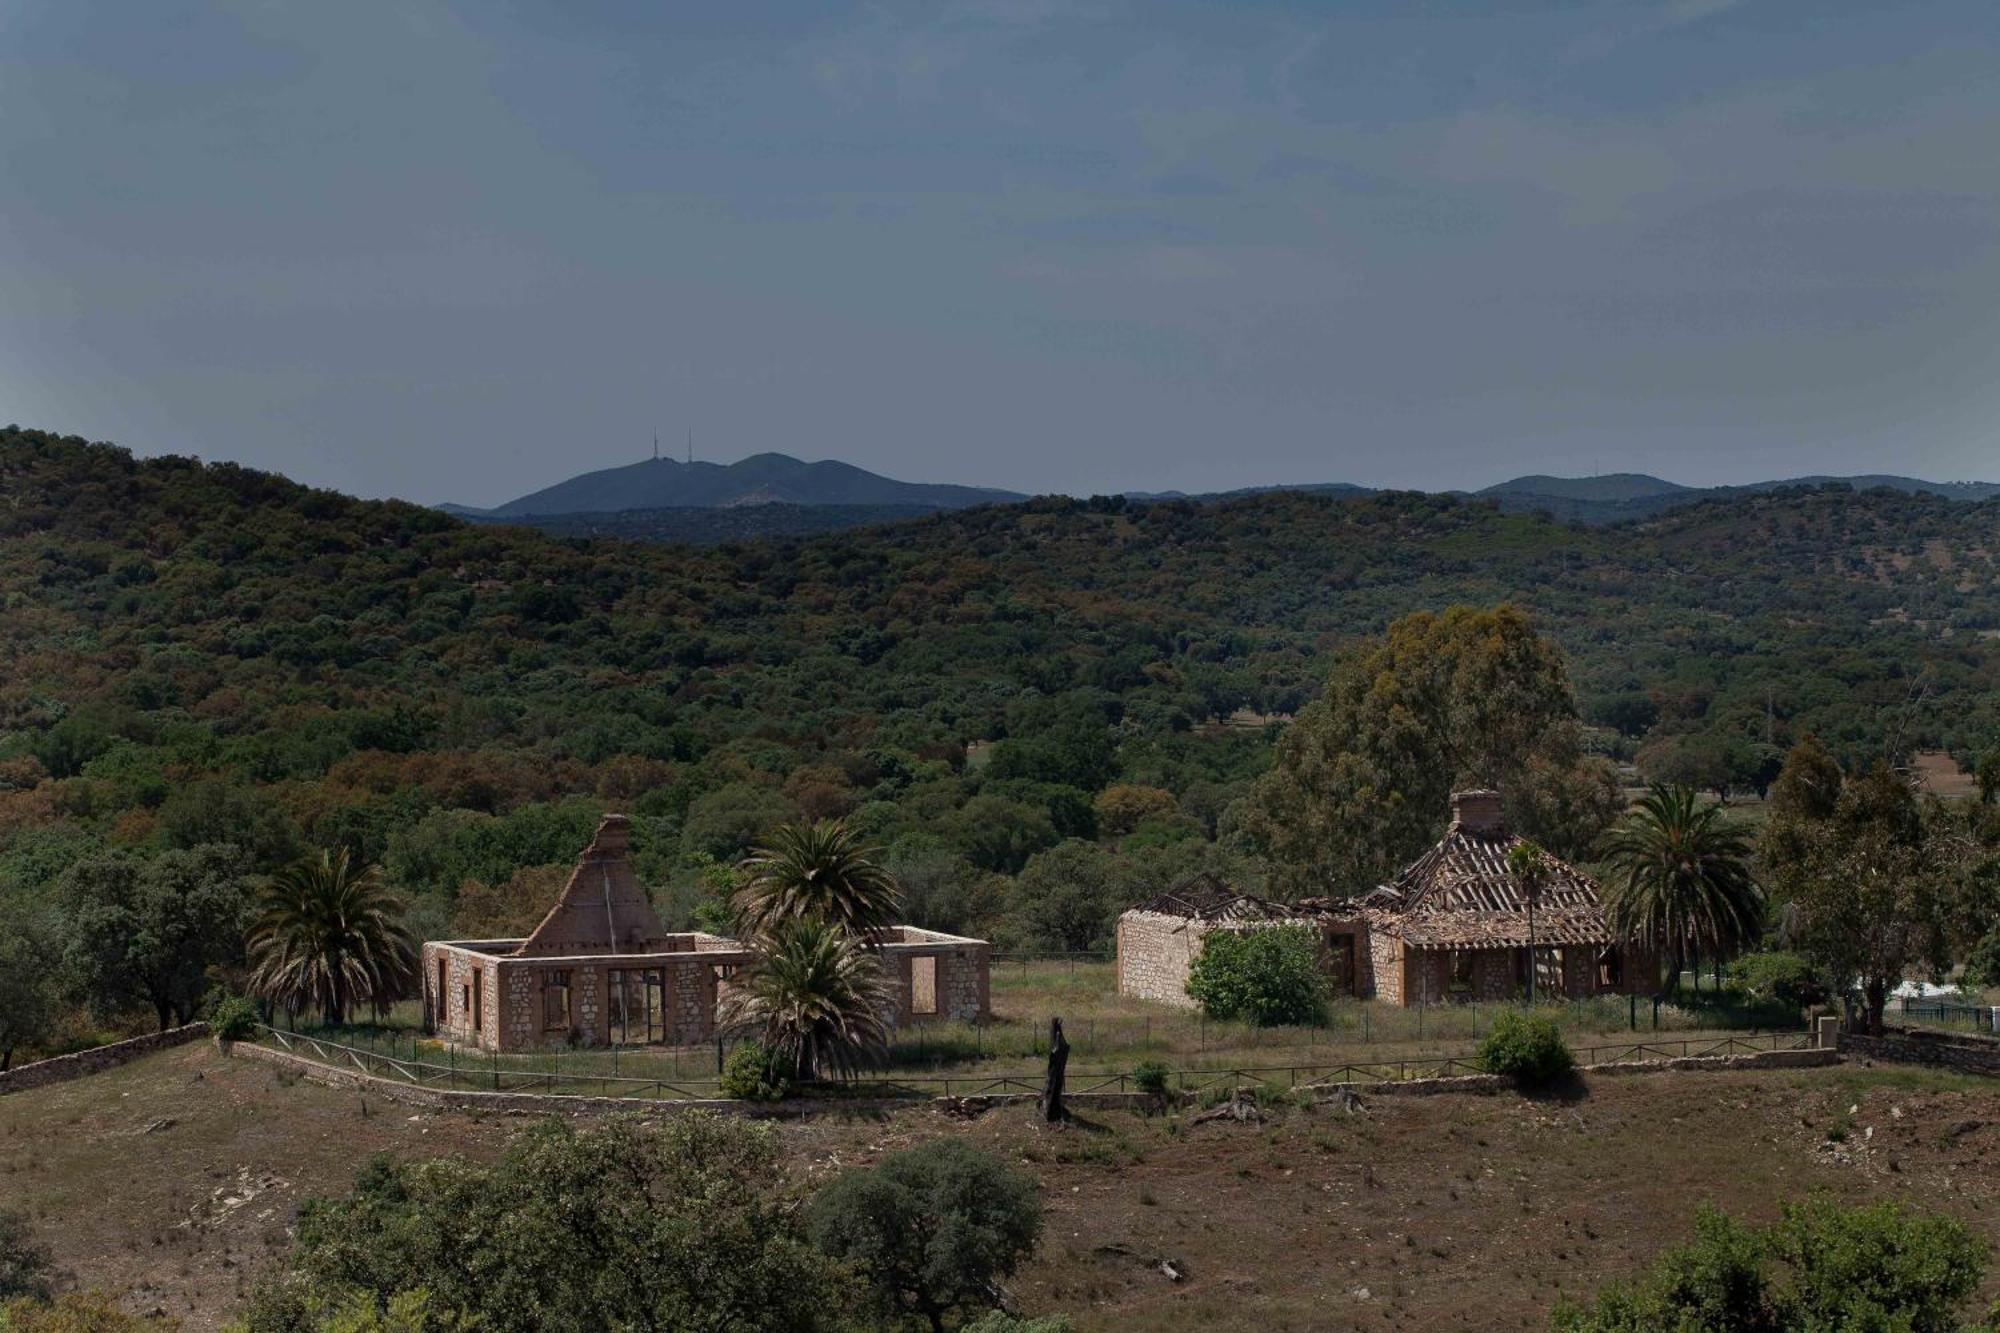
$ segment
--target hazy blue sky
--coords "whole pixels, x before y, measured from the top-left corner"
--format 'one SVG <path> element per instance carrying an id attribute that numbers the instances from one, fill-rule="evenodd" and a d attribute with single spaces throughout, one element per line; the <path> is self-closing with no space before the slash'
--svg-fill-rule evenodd
<path id="1" fill-rule="evenodd" d="M 901 477 L 1079 492 L 1329 480 L 1472 487 L 1528 471 L 1648 470 L 1691 483 L 1875 470 L 2000 479 L 2000 12 L 1991 0 L 1647 0 L 1563 3 L 1354 0 L 1317 4 L 985 3 L 217 3 L 0 0 L 0 419 L 251 464 L 364 494 L 489 504 L 695 431 L 697 454 L 722 461 L 765 449 L 845 459 Z"/>

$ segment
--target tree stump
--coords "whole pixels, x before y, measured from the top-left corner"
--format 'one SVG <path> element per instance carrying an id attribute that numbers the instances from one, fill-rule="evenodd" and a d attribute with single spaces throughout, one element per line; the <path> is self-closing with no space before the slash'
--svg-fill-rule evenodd
<path id="1" fill-rule="evenodd" d="M 1047 1074 L 1042 1100 L 1046 1120 L 1050 1123 L 1059 1123 L 1067 1118 L 1063 1102 L 1063 1093 L 1066 1065 L 1070 1048 L 1064 1036 L 1060 1017 L 1051 1019 Z"/>

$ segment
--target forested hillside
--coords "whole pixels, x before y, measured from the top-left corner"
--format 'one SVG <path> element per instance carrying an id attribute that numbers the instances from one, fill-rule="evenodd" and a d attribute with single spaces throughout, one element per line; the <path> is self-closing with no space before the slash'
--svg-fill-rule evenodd
<path id="1" fill-rule="evenodd" d="M 495 923 L 545 891 L 515 872 L 569 858 L 606 805 L 636 814 L 644 869 L 684 917 L 747 840 L 796 815 L 848 814 L 892 850 L 919 917 L 996 928 L 1045 945 L 1096 940 L 1090 917 L 1025 920 L 1002 907 L 1029 859 L 1072 834 L 1099 847 L 1061 875 L 1107 900 L 1207 857 L 1240 863 L 1241 799 L 1269 759 L 1271 724 L 1312 697 L 1338 649 L 1412 609 L 1515 601 L 1562 646 L 1596 744 L 1658 771 L 1744 788 L 1769 780 L 1780 748 L 1809 728 L 1847 758 L 1941 744 L 1971 758 L 2000 735 L 1995 696 L 2000 506 L 1883 491 L 1797 490 L 1707 503 L 1635 525 L 1582 529 L 1472 501 L 1394 493 L 1352 499 L 1281 492 L 1223 502 L 1031 501 L 816 537 L 701 548 L 565 539 L 307 489 L 273 476 L 11 429 L 0 433 L 0 581 L 8 671 L 0 691 L 0 892 L 31 893 L 87 848 L 236 842 L 268 865 L 307 843 L 352 842 L 423 899 L 429 925 Z"/>

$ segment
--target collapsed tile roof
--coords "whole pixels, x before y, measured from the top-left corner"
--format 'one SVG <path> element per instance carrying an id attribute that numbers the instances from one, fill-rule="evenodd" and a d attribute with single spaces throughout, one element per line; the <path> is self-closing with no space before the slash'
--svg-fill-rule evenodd
<path id="1" fill-rule="evenodd" d="M 1212 923 L 1299 920 L 1364 921 L 1369 928 L 1421 948 L 1454 949 L 1519 948 L 1531 943 L 1527 890 L 1507 866 L 1509 852 L 1524 840 L 1510 832 L 1502 819 L 1498 792 L 1475 790 L 1453 794 L 1453 821 L 1442 839 L 1386 885 L 1352 898 L 1315 897 L 1284 904 L 1237 892 L 1213 874 L 1194 875 L 1133 909 Z M 1588 875 L 1553 857 L 1546 857 L 1547 869 L 1534 899 L 1532 940 L 1537 946 L 1610 945 L 1618 938 L 1605 917 L 1598 885 Z"/>
<path id="2" fill-rule="evenodd" d="M 1200 872 L 1180 880 L 1169 889 L 1135 906 L 1130 910 L 1208 922 L 1283 920 L 1298 915 L 1292 907 L 1235 890 L 1214 873 Z"/>
<path id="3" fill-rule="evenodd" d="M 1508 867 L 1509 852 L 1525 840 L 1510 832 L 1502 819 L 1498 792 L 1476 790 L 1453 795 L 1453 821 L 1442 840 L 1410 864 L 1388 885 L 1362 900 L 1371 926 L 1419 948 L 1507 948 L 1528 946 L 1530 939 L 1528 889 Z M 1579 870 L 1545 853 L 1546 869 L 1534 899 L 1532 941 L 1537 945 L 1609 945 L 1617 939 L 1604 913 L 1598 884 Z"/>

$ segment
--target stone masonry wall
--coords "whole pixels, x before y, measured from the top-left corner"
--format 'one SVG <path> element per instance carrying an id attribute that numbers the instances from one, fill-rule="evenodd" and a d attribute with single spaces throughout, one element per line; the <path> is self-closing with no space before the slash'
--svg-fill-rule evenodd
<path id="1" fill-rule="evenodd" d="M 23 1065 L 0 1073 L 0 1095 L 61 1082 L 110 1069 L 152 1052 L 199 1039 L 209 1033 L 208 1023 L 198 1022 Z"/>
<path id="2" fill-rule="evenodd" d="M 1375 998 L 1390 1004 L 1399 1005 L 1404 1003 L 1403 977 L 1405 946 L 1401 940 L 1390 936 L 1376 936 L 1370 931 L 1370 954 L 1373 976 L 1373 991 Z"/>
<path id="3" fill-rule="evenodd" d="M 1116 928 L 1118 993 L 1184 1008 L 1195 1008 L 1185 989 L 1190 967 L 1209 927 L 1206 923 L 1158 913 L 1129 911 L 1120 916 Z"/>
<path id="4" fill-rule="evenodd" d="M 1914 1029 L 1886 1028 L 1881 1037 L 1843 1030 L 1837 1039 L 1841 1053 L 1897 1062 L 1925 1064 L 1986 1076 L 2000 1076 L 2000 1041 Z"/>

